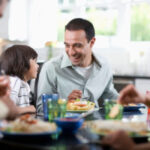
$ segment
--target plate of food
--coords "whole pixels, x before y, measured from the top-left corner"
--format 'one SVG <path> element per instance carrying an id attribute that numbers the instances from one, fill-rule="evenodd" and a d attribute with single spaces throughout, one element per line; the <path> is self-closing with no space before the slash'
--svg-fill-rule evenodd
<path id="1" fill-rule="evenodd" d="M 79 113 L 82 112 L 80 113 L 88 111 L 95 109 L 95 103 L 87 100 L 77 99 L 75 100 L 68 100 L 67 105 L 67 112 L 77 112 Z"/>
<path id="2" fill-rule="evenodd" d="M 22 138 L 20 137 L 29 138 L 39 138 L 51 136 L 55 134 L 57 134 L 61 132 L 61 129 L 57 127 L 55 123 L 51 123 L 42 121 L 43 120 L 35 119 L 33 116 L 29 115 L 25 115 L 18 118 L 13 121 L 4 124 L 6 125 L 2 126 L 1 125 L 0 131 L 5 138 Z"/>
<path id="3" fill-rule="evenodd" d="M 145 108 L 145 105 L 143 104 L 138 104 L 130 103 L 132 104 L 128 104 L 127 106 L 124 106 L 124 111 L 137 111 L 141 108 Z"/>
<path id="4" fill-rule="evenodd" d="M 86 127 L 90 128 L 92 132 L 93 132 L 102 136 L 104 136 L 116 131 L 121 130 L 122 130 L 128 133 L 130 137 L 146 137 L 150 136 L 150 133 L 147 126 L 146 122 L 132 122 L 126 121 L 126 122 L 119 120 L 97 120 L 93 121 L 88 121 L 84 124 L 86 124 Z"/>

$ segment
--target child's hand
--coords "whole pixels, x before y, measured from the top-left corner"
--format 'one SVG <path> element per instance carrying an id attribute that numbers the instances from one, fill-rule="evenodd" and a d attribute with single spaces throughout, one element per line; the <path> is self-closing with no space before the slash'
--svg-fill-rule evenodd
<path id="1" fill-rule="evenodd" d="M 31 112 L 35 113 L 36 111 L 35 107 L 33 105 L 29 105 L 31 106 L 28 106 L 29 112 L 30 112 L 33 113 Z"/>
<path id="2" fill-rule="evenodd" d="M 31 113 L 35 113 L 36 111 L 35 107 L 33 105 L 29 105 L 31 106 L 21 107 L 17 106 L 17 107 L 19 114 Z"/>

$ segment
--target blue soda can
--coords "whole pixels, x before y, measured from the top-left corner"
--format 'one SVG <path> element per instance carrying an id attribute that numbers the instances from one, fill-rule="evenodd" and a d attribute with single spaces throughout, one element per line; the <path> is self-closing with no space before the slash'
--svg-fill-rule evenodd
<path id="1" fill-rule="evenodd" d="M 52 97 L 52 95 L 50 94 L 42 94 L 42 98 L 43 108 L 44 120 L 48 120 L 48 103 L 47 103 L 49 98 L 50 100 Z"/>

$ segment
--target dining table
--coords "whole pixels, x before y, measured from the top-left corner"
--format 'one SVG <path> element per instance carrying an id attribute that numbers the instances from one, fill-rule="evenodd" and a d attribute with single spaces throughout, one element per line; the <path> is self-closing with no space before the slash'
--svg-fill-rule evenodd
<path id="1" fill-rule="evenodd" d="M 83 150 L 103 150 L 107 149 L 108 150 L 113 148 L 107 146 L 107 147 L 102 145 L 100 141 L 104 137 L 100 135 L 95 133 L 84 127 L 81 127 L 76 133 L 72 134 L 64 133 L 65 132 L 60 132 L 48 138 L 33 138 L 35 137 L 27 138 L 17 138 L 19 137 L 5 138 L 1 133 L 0 136 L 0 149 L 17 149 L 21 150 L 26 149 L 32 149 L 51 150 L 76 150 L 74 149 Z M 135 110 L 128 110 L 123 112 L 123 116 L 122 120 L 124 121 L 128 120 L 129 121 L 139 121 L 146 122 L 149 128 L 150 126 L 150 118 L 147 109 L 147 107 L 142 107 L 142 108 Z M 94 120 L 105 119 L 105 113 L 104 109 L 98 109 L 100 110 L 96 111 L 84 118 L 85 121 L 90 121 Z M 140 137 L 136 138 L 132 139 L 137 143 L 141 143 L 148 142 L 150 138 L 146 137 Z M 35 118 L 42 119 L 43 121 L 43 116 L 40 114 L 36 114 Z"/>

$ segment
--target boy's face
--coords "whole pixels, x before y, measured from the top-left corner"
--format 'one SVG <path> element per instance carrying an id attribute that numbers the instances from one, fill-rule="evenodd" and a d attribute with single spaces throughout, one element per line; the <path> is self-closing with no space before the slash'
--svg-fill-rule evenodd
<path id="1" fill-rule="evenodd" d="M 7 3 L 7 0 L 0 0 L 0 17 L 4 16 L 3 15 L 3 13 Z"/>
<path id="2" fill-rule="evenodd" d="M 37 77 L 37 76 L 39 65 L 37 64 L 37 60 L 35 59 L 30 59 L 30 67 L 28 71 L 26 72 L 24 77 L 27 81 L 33 79 Z"/>

